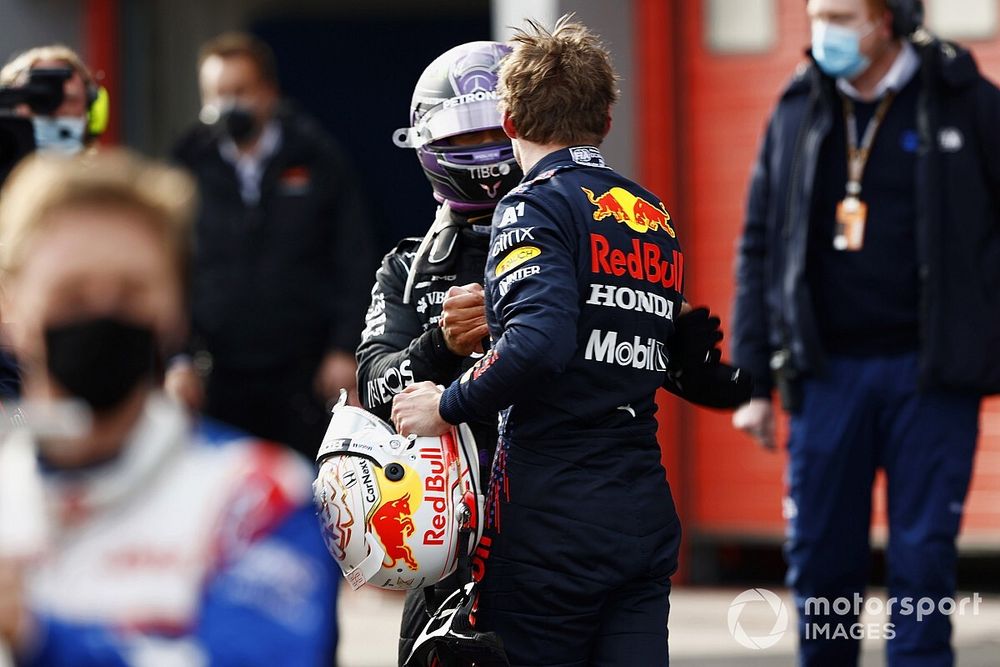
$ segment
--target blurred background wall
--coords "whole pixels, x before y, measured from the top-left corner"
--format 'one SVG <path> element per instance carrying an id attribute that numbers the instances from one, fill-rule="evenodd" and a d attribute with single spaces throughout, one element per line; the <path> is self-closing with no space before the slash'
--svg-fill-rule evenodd
<path id="1" fill-rule="evenodd" d="M 0 55 L 5 61 L 12 55 L 36 45 L 56 40 L 75 48 L 81 48 L 83 37 L 82 24 L 86 4 L 77 0 L 40 0 L 36 2 L 13 0 L 0 0 Z"/>

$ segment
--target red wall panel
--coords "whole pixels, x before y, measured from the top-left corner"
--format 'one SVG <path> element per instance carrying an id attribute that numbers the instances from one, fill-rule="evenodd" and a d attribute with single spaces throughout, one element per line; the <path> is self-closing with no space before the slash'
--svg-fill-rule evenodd
<path id="1" fill-rule="evenodd" d="M 109 126 L 100 141 L 106 144 L 117 144 L 119 140 L 120 128 L 119 99 L 120 93 L 120 74 L 122 67 L 118 32 L 120 11 L 118 0 L 87 0 L 85 16 L 84 37 L 85 52 L 83 57 L 100 84 L 108 90 L 110 101 Z"/>

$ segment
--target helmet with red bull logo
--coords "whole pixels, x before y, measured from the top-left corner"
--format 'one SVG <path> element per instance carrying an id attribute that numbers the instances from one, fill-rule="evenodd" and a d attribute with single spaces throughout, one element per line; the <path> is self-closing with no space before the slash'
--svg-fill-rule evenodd
<path id="1" fill-rule="evenodd" d="M 312 486 L 326 546 L 355 590 L 368 583 L 380 588 L 399 590 L 421 588 L 438 582 L 455 570 L 460 557 L 468 555 L 480 538 L 483 500 L 480 492 L 478 454 L 472 433 L 464 424 L 439 437 L 406 438 L 395 433 L 391 425 L 362 409 L 346 405 L 344 394 L 334 411 L 316 460 L 320 470 Z"/>
<path id="2" fill-rule="evenodd" d="M 501 128 L 501 115 L 498 108 L 497 87 L 500 62 L 511 51 L 510 47 L 499 42 L 477 41 L 456 46 L 435 59 L 423 72 L 416 85 L 410 107 L 410 127 L 397 129 L 392 138 L 397 146 L 415 148 L 422 167 L 433 188 L 435 198 L 440 202 L 448 202 L 452 210 L 462 212 L 490 209 L 521 180 L 522 173 L 515 160 L 510 140 L 467 146 L 451 140 L 458 135 Z"/>

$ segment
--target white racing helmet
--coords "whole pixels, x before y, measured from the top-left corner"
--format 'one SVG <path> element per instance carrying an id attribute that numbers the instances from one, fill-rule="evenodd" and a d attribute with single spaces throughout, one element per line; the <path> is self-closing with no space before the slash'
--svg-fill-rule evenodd
<path id="1" fill-rule="evenodd" d="M 319 471 L 312 488 L 326 546 L 355 591 L 366 583 L 393 590 L 422 588 L 436 583 L 454 571 L 460 555 L 467 556 L 481 537 L 482 496 L 479 490 L 478 454 L 472 433 L 464 423 L 439 437 L 407 438 L 396 434 L 389 424 L 361 408 L 347 406 L 342 393 L 317 456 Z"/>

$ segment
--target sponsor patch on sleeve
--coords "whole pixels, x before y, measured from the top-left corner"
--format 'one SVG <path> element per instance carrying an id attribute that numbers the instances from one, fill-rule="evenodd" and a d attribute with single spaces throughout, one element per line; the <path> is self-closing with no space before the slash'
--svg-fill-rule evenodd
<path id="1" fill-rule="evenodd" d="M 362 333 L 362 341 L 367 341 L 372 337 L 384 335 L 386 321 L 385 304 L 385 298 L 380 285 L 377 282 L 373 287 L 371 293 L 372 299 L 366 314 L 365 323 L 365 327 Z"/>
<path id="2" fill-rule="evenodd" d="M 524 263 L 533 259 L 541 255 L 543 251 L 539 248 L 534 246 L 523 246 L 513 250 L 504 257 L 496 266 L 495 273 L 497 277 L 501 276 Z"/>
<path id="3" fill-rule="evenodd" d="M 526 278 L 540 274 L 541 267 L 537 265 L 531 265 L 516 270 L 503 277 L 498 286 L 499 291 L 501 296 L 505 296 L 509 291 L 512 285 Z"/>

